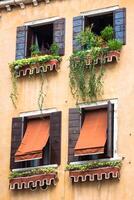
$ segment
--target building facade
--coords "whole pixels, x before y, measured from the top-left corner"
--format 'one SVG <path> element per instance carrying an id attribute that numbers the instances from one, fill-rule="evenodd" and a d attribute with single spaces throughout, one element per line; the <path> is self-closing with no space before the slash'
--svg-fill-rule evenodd
<path id="1" fill-rule="evenodd" d="M 1 90 L 0 94 L 1 102 L 0 110 L 1 116 L 1 124 L 0 159 L 1 163 L 0 172 L 0 186 L 1 190 L 0 197 L 1 200 L 34 200 L 39 199 L 56 200 L 82 200 L 80 199 L 104 200 L 121 199 L 130 200 L 134 200 L 133 189 L 133 148 L 134 138 L 133 111 L 134 107 L 133 102 L 134 89 L 133 68 L 133 45 L 134 41 L 133 34 L 134 5 L 132 1 L 120 0 L 99 0 L 95 1 L 89 0 L 66 0 L 44 1 L 32 0 L 26 1 L 12 0 L 8 1 L 2 0 L 0 4 L 0 57 L 2 73 L 0 73 L 0 80 Z M 73 97 L 70 88 L 70 74 L 69 59 L 72 54 L 73 50 L 80 50 L 75 38 L 87 25 L 97 24 L 96 33 L 101 31 L 98 27 L 112 26 L 114 30 L 114 37 L 124 43 L 118 55 L 117 51 L 105 58 L 108 64 L 104 65 L 105 72 L 103 78 L 103 94 L 92 101 L 80 100 L 76 103 L 77 99 Z M 50 54 L 50 47 L 53 42 L 59 44 L 59 52 L 60 56 L 47 57 L 40 56 L 43 54 Z M 72 164 L 76 169 L 79 164 L 85 166 L 86 162 L 99 163 L 100 166 L 94 167 L 92 165 L 92 170 L 70 170 Z M 30 57 L 35 53 L 33 60 L 25 61 L 13 65 L 13 61 Z M 24 177 L 20 175 L 17 180 L 17 174 L 22 171 L 27 172 L 29 169 L 35 171 Z M 96 135 L 87 135 L 86 129 L 95 130 Z M 90 126 L 89 120 L 95 121 L 97 125 Z M 122 167 L 114 166 L 116 162 L 122 162 Z M 48 167 L 48 171 L 39 171 L 40 167 L 41 169 Z M 107 166 L 104 162 L 112 162 Z M 41 51 L 41 55 L 37 55 L 39 50 Z M 90 67 L 90 58 L 87 64 Z M 13 176 L 9 178 L 11 171 Z M 69 169 L 66 168 L 70 162 Z M 105 166 L 101 167 L 102 162 Z M 98 156 L 101 152 L 102 156 Z"/>

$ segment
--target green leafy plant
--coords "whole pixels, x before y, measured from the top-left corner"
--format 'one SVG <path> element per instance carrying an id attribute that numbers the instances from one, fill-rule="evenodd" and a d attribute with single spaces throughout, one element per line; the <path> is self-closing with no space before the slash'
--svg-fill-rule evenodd
<path id="1" fill-rule="evenodd" d="M 107 26 L 101 33 L 101 36 L 98 36 L 92 32 L 92 27 L 87 28 L 79 34 L 76 38 L 78 43 L 82 48 L 82 50 L 73 53 L 70 57 L 70 75 L 69 73 L 70 81 L 70 85 L 71 91 L 73 95 L 77 102 L 77 103 L 82 100 L 83 101 L 96 100 L 99 96 L 103 94 L 103 84 L 104 68 L 105 58 L 110 50 L 119 50 L 120 52 L 121 47 L 120 42 L 112 39 L 111 41 L 111 38 L 113 38 L 113 29 L 111 26 Z M 95 66 L 99 63 L 100 67 Z"/>
<path id="2" fill-rule="evenodd" d="M 50 49 L 51 55 L 58 56 L 59 54 L 59 45 L 55 42 L 51 44 L 53 45 L 50 46 Z"/>
<path id="3" fill-rule="evenodd" d="M 73 171 L 78 170 L 83 171 L 96 168 L 107 167 L 114 167 L 121 168 L 122 164 L 122 161 L 118 160 L 120 161 L 94 161 L 82 164 L 70 164 L 66 166 L 66 170 L 71 171 Z"/>
<path id="4" fill-rule="evenodd" d="M 32 68 L 34 64 L 43 64 L 50 61 L 55 59 L 59 61 L 59 62 L 61 61 L 61 57 L 60 56 L 50 55 L 45 55 L 41 56 L 38 56 L 29 58 L 21 59 L 14 61 L 11 63 L 9 63 L 10 71 L 12 72 L 16 72 L 17 74 L 18 70 L 22 69 L 27 66 L 31 67 Z"/>
<path id="5" fill-rule="evenodd" d="M 60 56 L 52 55 L 45 55 L 41 56 L 37 56 L 29 58 L 22 59 L 14 61 L 11 63 L 9 63 L 10 71 L 11 71 L 12 83 L 12 91 L 10 95 L 10 97 L 15 108 L 16 108 L 17 98 L 18 100 L 17 83 L 17 79 L 18 81 L 17 75 L 19 71 L 20 70 L 28 66 L 28 67 L 32 68 L 35 66 L 33 65 L 39 66 L 43 65 L 48 62 L 52 60 L 56 60 L 60 62 L 61 61 L 61 57 Z M 39 109 L 42 110 L 43 102 L 44 104 L 44 99 L 46 95 L 46 92 L 44 92 L 44 86 L 46 78 L 46 75 L 42 72 L 40 73 L 41 81 L 41 85 L 39 93 L 38 102 Z M 33 74 L 30 75 L 33 76 Z"/>
<path id="6" fill-rule="evenodd" d="M 30 48 L 31 52 L 31 56 L 36 56 L 41 54 L 40 50 L 39 49 L 38 45 L 34 44 L 33 45 L 32 44 Z"/>
<path id="7" fill-rule="evenodd" d="M 108 46 L 109 50 L 121 50 L 123 44 L 122 43 L 122 42 L 116 39 L 113 39 L 108 41 Z"/>
<path id="8" fill-rule="evenodd" d="M 113 27 L 109 25 L 110 26 L 106 26 L 101 32 L 101 36 L 103 40 L 107 41 L 113 39 L 114 34 Z"/>
<path id="9" fill-rule="evenodd" d="M 76 37 L 77 41 L 81 46 L 83 50 L 90 49 L 93 47 L 98 47 L 102 46 L 103 42 L 103 39 L 99 36 L 93 33 L 92 30 L 92 25 L 91 27 L 87 27 L 84 31 L 81 31 L 79 35 Z"/>
<path id="10" fill-rule="evenodd" d="M 27 177 L 35 175 L 44 174 L 57 173 L 56 169 L 51 167 L 47 167 L 49 168 L 37 168 L 29 170 L 23 171 L 11 171 L 9 177 L 9 179 L 21 177 Z"/>

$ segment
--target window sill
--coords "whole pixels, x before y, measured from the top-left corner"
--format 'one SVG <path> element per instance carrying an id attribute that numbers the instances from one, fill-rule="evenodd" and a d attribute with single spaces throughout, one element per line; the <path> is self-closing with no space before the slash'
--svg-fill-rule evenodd
<path id="1" fill-rule="evenodd" d="M 47 166 L 43 166 L 32 168 L 16 169 L 11 172 L 9 179 L 9 187 L 11 190 L 16 189 L 29 189 L 34 190 L 38 188 L 36 187 L 44 188 L 44 186 L 56 185 L 57 177 L 57 169 L 56 171 L 57 165 L 49 165 Z"/>
<path id="2" fill-rule="evenodd" d="M 54 71 L 58 72 L 60 68 L 60 64 L 61 58 L 60 56 L 45 55 L 43 56 L 37 56 L 29 58 L 17 60 L 11 63 L 10 62 L 9 68 L 10 66 L 11 73 L 14 73 L 17 79 L 18 78 L 24 76 L 30 75 L 31 76 L 35 74 L 46 73 L 48 71 Z"/>
<path id="3" fill-rule="evenodd" d="M 99 161 L 83 162 L 79 162 L 79 165 L 78 162 L 71 164 L 67 166 L 67 170 L 69 170 L 69 176 L 72 180 L 72 182 L 78 182 L 93 181 L 97 180 L 110 179 L 114 178 L 115 179 L 119 179 L 120 177 L 120 173 L 121 165 L 122 163 L 120 159 L 112 160 L 112 161 L 107 159 L 107 160 Z"/>

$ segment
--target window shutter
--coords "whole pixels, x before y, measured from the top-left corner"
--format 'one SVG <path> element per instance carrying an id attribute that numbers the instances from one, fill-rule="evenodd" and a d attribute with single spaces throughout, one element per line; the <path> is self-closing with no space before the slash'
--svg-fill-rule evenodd
<path id="1" fill-rule="evenodd" d="M 21 142 L 22 137 L 23 133 L 23 118 L 19 117 L 17 118 L 13 118 L 12 121 L 12 130 L 11 141 L 11 145 L 10 160 L 10 169 L 20 168 L 22 167 L 21 162 L 17 163 L 14 162 L 14 157 L 17 150 Z"/>
<path id="2" fill-rule="evenodd" d="M 82 16 L 77 16 L 79 17 L 74 17 L 73 20 L 73 51 L 76 51 L 81 50 L 81 47 L 78 43 L 76 39 L 77 35 L 82 31 L 83 31 L 84 27 L 84 17 Z"/>
<path id="3" fill-rule="evenodd" d="M 114 106 L 109 100 L 108 105 L 108 120 L 107 125 L 108 123 L 107 136 L 107 153 L 106 153 L 108 158 L 114 157 L 113 156 L 113 120 L 114 110 Z"/>
<path id="4" fill-rule="evenodd" d="M 25 26 L 19 26 L 21 27 L 17 27 L 16 43 L 16 59 L 22 59 L 26 57 L 26 52 L 27 38 L 27 27 Z"/>
<path id="5" fill-rule="evenodd" d="M 126 44 L 126 8 L 121 8 L 123 9 L 118 9 L 114 11 L 114 16 L 113 14 L 114 18 L 113 16 L 114 20 L 113 18 L 114 24 L 115 38 L 120 40 L 123 44 Z"/>
<path id="6" fill-rule="evenodd" d="M 68 144 L 69 142 L 68 147 L 68 162 L 73 162 L 78 161 L 79 157 L 78 159 L 78 156 L 74 156 L 74 149 L 80 133 L 80 110 L 79 112 L 78 108 L 71 108 L 73 109 L 69 109 L 69 135 Z"/>
<path id="7" fill-rule="evenodd" d="M 65 51 L 65 19 L 64 18 L 54 21 L 53 32 L 53 42 L 56 42 L 59 46 L 60 47 L 59 52 L 60 55 L 64 55 Z"/>
<path id="8" fill-rule="evenodd" d="M 60 165 L 61 159 L 61 112 L 59 111 L 60 112 L 55 112 L 50 114 L 50 164 L 56 164 Z"/>

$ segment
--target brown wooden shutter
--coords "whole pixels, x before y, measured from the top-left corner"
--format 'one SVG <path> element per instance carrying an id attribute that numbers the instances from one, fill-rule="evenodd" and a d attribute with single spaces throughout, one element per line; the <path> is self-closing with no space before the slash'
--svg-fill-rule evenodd
<path id="1" fill-rule="evenodd" d="M 108 120 L 107 125 L 108 123 L 107 134 L 107 146 L 106 150 L 107 148 L 107 152 L 106 154 L 108 158 L 114 157 L 113 156 L 113 137 L 114 139 L 113 132 L 113 123 L 114 123 L 113 121 L 114 117 L 113 119 L 114 115 L 114 106 L 109 100 L 108 105 Z"/>
<path id="2" fill-rule="evenodd" d="M 19 118 L 13 118 L 12 121 L 12 129 L 11 142 L 10 163 L 10 169 L 20 168 L 22 167 L 22 163 L 21 162 L 19 163 L 15 163 L 14 160 L 15 154 L 21 142 L 22 137 L 23 133 L 23 118 L 21 117 L 17 117 Z"/>
<path id="3" fill-rule="evenodd" d="M 21 27 L 17 27 L 16 40 L 16 59 L 22 59 L 26 57 L 26 53 L 27 41 L 27 27 L 25 26 L 19 26 Z"/>
<path id="4" fill-rule="evenodd" d="M 62 55 L 64 55 L 65 51 L 65 19 L 64 18 L 54 21 L 53 32 L 53 42 L 56 42 L 60 48 L 59 50 L 59 54 Z"/>
<path id="5" fill-rule="evenodd" d="M 124 44 L 126 44 L 126 8 L 123 8 L 115 10 L 113 14 L 114 28 L 115 34 L 115 38 L 119 40 Z"/>
<path id="6" fill-rule="evenodd" d="M 59 111 L 57 112 L 51 113 L 50 116 L 50 149 L 49 147 L 50 151 L 50 164 L 56 164 L 60 165 L 61 159 L 61 112 Z"/>
<path id="7" fill-rule="evenodd" d="M 69 109 L 69 135 L 68 144 L 69 142 L 68 147 L 68 162 L 73 162 L 78 161 L 79 158 L 76 156 L 74 156 L 74 149 L 80 133 L 80 113 L 79 109 L 75 108 L 71 108 L 73 109 Z"/>
<path id="8" fill-rule="evenodd" d="M 79 17 L 74 17 L 73 20 L 73 51 L 76 51 L 81 50 L 81 47 L 78 43 L 76 38 L 80 32 L 84 30 L 84 17 L 82 16 L 77 16 Z"/>

